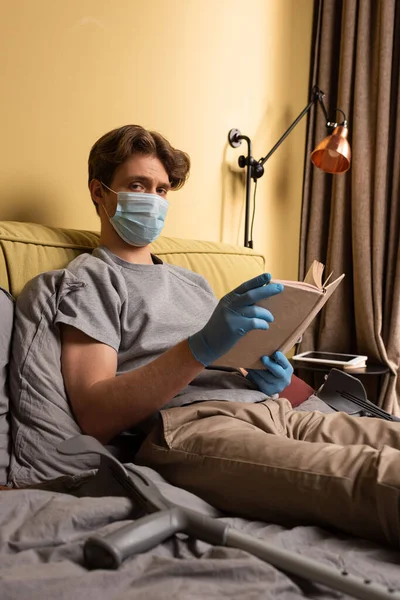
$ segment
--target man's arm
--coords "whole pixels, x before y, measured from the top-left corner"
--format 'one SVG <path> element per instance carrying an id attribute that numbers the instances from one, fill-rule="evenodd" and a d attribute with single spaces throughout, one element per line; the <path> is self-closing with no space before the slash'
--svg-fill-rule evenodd
<path id="1" fill-rule="evenodd" d="M 186 340 L 181 342 L 147 365 L 116 377 L 117 363 L 117 353 L 113 348 L 97 341 L 70 325 L 61 324 L 62 351 L 61 360 L 63 377 L 68 397 L 77 422 L 85 433 L 93 436 L 103 443 L 107 442 L 119 433 L 136 425 L 150 416 L 171 400 L 205 368 L 195 359 Z"/>
<path id="2" fill-rule="evenodd" d="M 105 443 L 122 431 L 129 429 L 143 421 L 170 401 L 208 365 L 227 351 L 248 331 L 256 329 L 267 329 L 273 318 L 270 312 L 256 303 L 260 300 L 281 292 L 284 287 L 280 284 L 270 284 L 271 274 L 265 273 L 244 283 L 222 298 L 204 327 L 148 364 L 117 377 L 117 353 L 113 348 L 92 338 L 70 325 L 61 324 L 62 357 L 61 364 L 66 390 L 75 416 L 82 430 Z"/>

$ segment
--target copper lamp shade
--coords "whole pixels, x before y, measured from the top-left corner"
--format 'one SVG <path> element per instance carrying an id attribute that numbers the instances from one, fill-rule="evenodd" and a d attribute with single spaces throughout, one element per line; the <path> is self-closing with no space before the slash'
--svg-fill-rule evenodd
<path id="1" fill-rule="evenodd" d="M 351 152 L 350 146 L 347 140 L 348 129 L 344 124 L 336 127 L 331 135 L 327 137 L 315 148 L 310 157 L 313 164 L 320 169 L 325 172 L 333 174 L 338 174 L 346 172 L 350 168 Z"/>

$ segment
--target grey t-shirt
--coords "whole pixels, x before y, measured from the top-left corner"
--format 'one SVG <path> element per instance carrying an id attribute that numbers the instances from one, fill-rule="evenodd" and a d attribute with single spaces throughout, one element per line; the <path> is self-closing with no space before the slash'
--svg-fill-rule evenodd
<path id="1" fill-rule="evenodd" d="M 154 256 L 155 265 L 136 265 L 123 261 L 104 248 L 98 248 L 91 254 L 82 254 L 65 269 L 42 273 L 28 283 L 17 299 L 10 365 L 10 401 L 13 448 L 8 479 L 15 486 L 23 486 L 65 475 L 72 475 L 98 466 L 98 459 L 92 455 L 72 457 L 58 453 L 57 448 L 61 442 L 82 433 L 74 417 L 67 397 L 61 370 L 61 344 L 59 323 L 70 324 L 95 339 L 114 348 L 118 356 L 117 375 L 139 368 L 202 327 L 212 313 L 217 301 L 208 284 L 202 277 L 190 271 L 164 264 Z M 166 406 L 173 406 L 213 399 L 250 402 L 261 401 L 266 397 L 238 372 L 206 369 Z M 112 441 L 113 448 L 125 462 L 131 461 L 140 441 L 140 436 L 131 436 L 132 430 L 123 433 Z M 131 399 L 135 402 L 135 389 Z"/>
<path id="2" fill-rule="evenodd" d="M 104 247 L 99 247 L 90 254 L 82 254 L 70 263 L 67 268 L 83 285 L 78 291 L 63 298 L 58 307 L 56 322 L 71 325 L 93 338 L 114 348 L 118 355 L 117 375 L 136 369 L 152 361 L 164 352 L 203 327 L 210 317 L 218 301 L 204 277 L 189 270 L 163 263 L 158 257 L 153 256 L 153 264 L 132 264 L 121 259 Z M 259 402 L 267 397 L 262 393 L 237 370 L 231 369 L 226 370 L 207 368 L 163 408 L 207 400 Z"/>

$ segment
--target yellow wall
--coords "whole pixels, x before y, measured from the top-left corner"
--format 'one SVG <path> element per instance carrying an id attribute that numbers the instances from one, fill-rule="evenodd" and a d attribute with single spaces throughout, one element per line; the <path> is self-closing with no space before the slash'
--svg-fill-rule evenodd
<path id="1" fill-rule="evenodd" d="M 313 0 L 123 0 L 20 0 L 3 6 L 1 24 L 2 51 L 0 57 L 2 78 L 1 115 L 0 219 L 30 220 L 54 226 L 98 230 L 98 221 L 87 191 L 87 156 L 93 142 L 109 129 L 132 122 L 160 131 L 175 145 L 190 153 L 193 164 L 191 176 L 185 188 L 171 195 L 171 208 L 164 234 L 171 236 L 242 243 L 243 172 L 235 167 L 242 148 L 235 150 L 227 145 L 227 132 L 234 127 L 253 138 L 255 158 L 263 156 L 307 102 L 310 40 Z M 255 248 L 267 255 L 269 269 L 278 277 L 296 277 L 305 119 L 266 165 L 266 173 L 258 185 Z M 288 159 L 295 159 L 295 164 L 287 168 Z"/>

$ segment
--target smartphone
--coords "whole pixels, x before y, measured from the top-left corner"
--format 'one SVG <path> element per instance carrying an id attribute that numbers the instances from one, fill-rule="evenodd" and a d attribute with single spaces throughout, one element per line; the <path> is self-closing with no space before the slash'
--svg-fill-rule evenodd
<path id="1" fill-rule="evenodd" d="M 361 366 L 359 367 L 365 366 L 368 357 L 363 355 L 356 355 L 328 352 L 310 351 L 295 355 L 292 358 L 293 361 L 310 362 L 321 364 L 325 364 L 345 366 Z"/>

